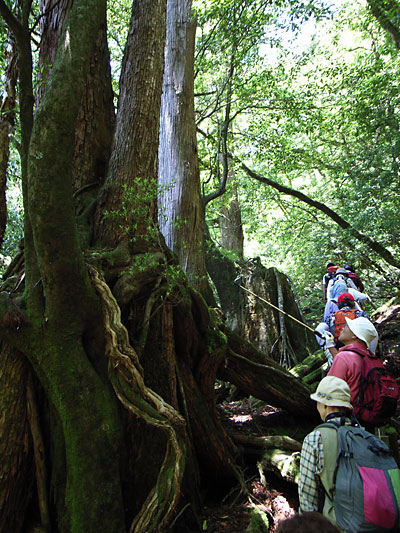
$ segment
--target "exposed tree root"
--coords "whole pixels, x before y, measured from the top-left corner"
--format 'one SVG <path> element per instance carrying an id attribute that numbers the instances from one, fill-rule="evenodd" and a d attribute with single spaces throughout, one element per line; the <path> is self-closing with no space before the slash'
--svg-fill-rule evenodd
<path id="1" fill-rule="evenodd" d="M 185 420 L 179 413 L 160 396 L 145 385 L 143 377 L 143 369 L 135 351 L 129 342 L 128 333 L 121 321 L 120 309 L 111 291 L 98 270 L 93 267 L 89 267 L 93 282 L 102 300 L 105 332 L 106 338 L 106 353 L 109 359 L 109 376 L 117 397 L 128 410 L 148 423 L 167 432 L 169 438 L 165 456 L 155 487 L 151 491 L 138 514 L 133 520 L 130 531 L 137 533 L 149 533 L 153 531 L 163 531 L 166 527 L 176 506 L 179 499 L 181 482 L 186 460 L 186 441 Z"/>
<path id="2" fill-rule="evenodd" d="M 279 313 L 279 318 L 280 336 L 282 348 L 280 352 L 280 358 L 279 362 L 283 368 L 289 368 L 297 363 L 297 359 L 293 349 L 291 345 L 289 336 L 286 328 L 284 314 Z M 284 305 L 284 301 L 281 284 L 280 280 L 279 273 L 274 266 L 273 271 L 276 279 L 277 295 L 278 306 L 283 312 Z"/>
<path id="3" fill-rule="evenodd" d="M 262 448 L 263 449 L 278 448 L 286 450 L 297 451 L 301 451 L 301 443 L 295 440 L 288 436 L 283 435 L 261 436 L 249 436 L 238 433 L 229 432 L 229 435 L 236 443 L 252 447 Z"/>
<path id="4" fill-rule="evenodd" d="M 47 473 L 44 444 L 41 430 L 34 389 L 32 382 L 32 376 L 29 376 L 27 383 L 26 395 L 27 399 L 27 410 L 33 445 L 35 462 L 35 471 L 41 524 L 45 531 L 50 531 L 50 519 L 47 484 Z"/>

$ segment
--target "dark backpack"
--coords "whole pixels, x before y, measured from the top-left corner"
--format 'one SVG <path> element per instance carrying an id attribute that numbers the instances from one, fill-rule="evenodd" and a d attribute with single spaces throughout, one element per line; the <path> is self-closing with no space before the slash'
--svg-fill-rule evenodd
<path id="1" fill-rule="evenodd" d="M 335 489 L 332 500 L 326 491 L 326 496 L 333 504 L 337 526 L 342 530 L 349 533 L 370 532 L 396 532 L 399 524 L 400 490 L 400 472 L 390 450 L 382 441 L 359 426 L 346 426 L 332 420 L 320 425 L 316 429 L 320 430 L 324 449 L 329 445 L 329 433 L 322 428 L 335 428 L 337 432 L 338 452 L 333 478 Z"/>
<path id="2" fill-rule="evenodd" d="M 363 359 L 359 390 L 357 397 L 353 401 L 353 411 L 356 418 L 362 423 L 378 427 L 388 423 L 390 419 L 396 412 L 399 389 L 396 381 L 388 372 L 380 359 L 371 352 L 366 357 L 362 352 L 352 349 L 351 351 L 360 355 Z"/>
<path id="3" fill-rule="evenodd" d="M 348 278 L 352 280 L 356 286 L 359 291 L 363 292 L 364 290 L 364 286 L 361 280 L 357 274 L 353 272 L 349 272 L 348 274 Z"/>
<path id="4" fill-rule="evenodd" d="M 357 309 L 342 309 L 338 311 L 335 311 L 334 316 L 334 324 L 335 328 L 334 333 L 335 340 L 337 340 L 341 331 L 346 323 L 346 317 L 352 320 L 357 318 Z"/>

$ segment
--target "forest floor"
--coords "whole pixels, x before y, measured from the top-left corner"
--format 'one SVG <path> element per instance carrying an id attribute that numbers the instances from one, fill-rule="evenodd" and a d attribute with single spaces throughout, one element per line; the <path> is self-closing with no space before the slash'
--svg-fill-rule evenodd
<path id="1" fill-rule="evenodd" d="M 272 474 L 267 479 L 266 486 L 262 481 L 256 465 L 261 452 L 251 457 L 251 452 L 246 455 L 246 449 L 241 450 L 246 465 L 245 470 L 246 482 L 249 492 L 247 497 L 229 494 L 224 502 L 217 506 L 206 507 L 204 516 L 203 529 L 206 533 L 239 533 L 268 531 L 265 527 L 254 524 L 252 528 L 249 527 L 252 508 L 257 508 L 260 514 L 270 522 L 269 531 L 273 533 L 280 521 L 295 514 L 298 508 L 297 484 L 285 482 Z M 228 432 L 239 432 L 244 435 L 270 435 L 271 422 L 278 417 L 291 417 L 287 413 L 281 412 L 253 398 L 244 398 L 234 401 L 224 401 L 218 405 L 222 422 Z M 400 302 L 396 301 L 383 308 L 373 316 L 374 323 L 379 333 L 380 339 L 380 354 L 393 376 L 400 382 Z M 299 427 L 295 420 L 286 420 L 287 427 Z M 297 433 L 294 428 L 294 434 L 288 435 L 301 442 L 303 436 Z M 400 423 L 400 403 L 396 418 Z"/>

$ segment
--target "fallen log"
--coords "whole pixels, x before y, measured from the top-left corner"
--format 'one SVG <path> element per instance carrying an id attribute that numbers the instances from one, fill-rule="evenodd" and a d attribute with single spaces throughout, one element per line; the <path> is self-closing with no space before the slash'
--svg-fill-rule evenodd
<path id="1" fill-rule="evenodd" d="M 308 374 L 302 378 L 302 382 L 309 386 L 311 386 L 315 384 L 321 380 L 322 378 L 326 376 L 328 369 L 328 363 L 326 360 L 321 366 Z"/>
<path id="2" fill-rule="evenodd" d="M 315 370 L 321 367 L 327 361 L 324 353 L 322 350 L 318 350 L 307 357 L 300 363 L 290 369 L 289 372 L 295 376 L 302 379 L 309 374 Z"/>
<path id="3" fill-rule="evenodd" d="M 271 405 L 285 409 L 292 413 L 303 416 L 308 416 L 310 411 L 314 410 L 313 402 L 309 397 L 310 391 L 307 385 L 292 374 L 282 368 L 274 361 L 260 352 L 254 347 L 236 334 L 229 332 L 228 339 L 228 346 L 223 363 L 218 367 L 217 378 L 235 384 L 239 389 L 248 394 L 262 400 Z"/>

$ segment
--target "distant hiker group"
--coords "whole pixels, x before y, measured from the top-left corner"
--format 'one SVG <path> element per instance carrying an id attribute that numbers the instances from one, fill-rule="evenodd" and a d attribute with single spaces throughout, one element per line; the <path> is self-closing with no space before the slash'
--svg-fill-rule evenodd
<path id="1" fill-rule="evenodd" d="M 298 487 L 299 491 L 300 513 L 320 512 L 343 532 L 356 533 L 364 531 L 379 532 L 399 532 L 400 508 L 400 471 L 391 451 L 375 434 L 375 429 L 388 423 L 397 410 L 398 384 L 375 353 L 379 334 L 367 314 L 362 309 L 362 303 L 367 299 L 362 282 L 350 264 L 342 268 L 329 263 L 323 281 L 323 293 L 326 304 L 323 322 L 316 328 L 317 340 L 324 349 L 330 364 L 327 376 L 321 380 L 315 392 L 309 397 L 317 402 L 317 409 L 323 422 L 304 438 L 301 454 Z"/>
<path id="2" fill-rule="evenodd" d="M 353 413 L 361 424 L 371 431 L 376 427 L 386 424 L 394 414 L 397 406 L 398 389 L 396 381 L 389 375 L 379 357 L 375 354 L 378 342 L 378 333 L 367 314 L 361 308 L 361 301 L 359 295 L 367 296 L 351 285 L 357 284 L 358 288 L 364 290 L 364 286 L 358 276 L 350 279 L 348 273 L 355 274 L 353 267 L 348 265 L 343 269 L 329 263 L 327 267 L 328 275 L 323 282 L 326 287 L 324 294 L 331 310 L 316 328 L 317 338 L 328 359 L 328 375 L 343 379 L 350 388 Z"/>

